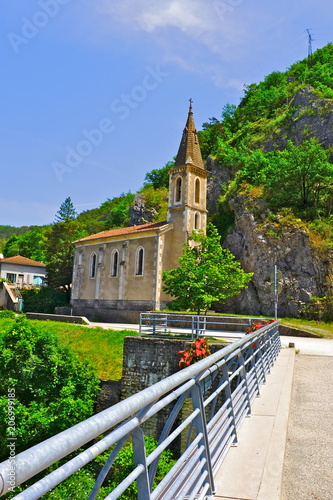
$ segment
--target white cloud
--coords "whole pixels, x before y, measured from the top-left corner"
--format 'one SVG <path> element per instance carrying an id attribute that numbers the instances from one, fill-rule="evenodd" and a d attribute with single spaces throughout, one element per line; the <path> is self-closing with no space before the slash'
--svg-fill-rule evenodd
<path id="1" fill-rule="evenodd" d="M 186 33 L 203 32 L 214 19 L 214 14 L 213 3 L 202 0 L 161 0 L 153 2 L 150 0 L 124 0 L 121 2 L 113 2 L 109 0 L 99 0 L 96 4 L 98 10 L 104 14 L 110 15 L 113 20 L 119 23 L 131 25 L 133 27 L 149 32 L 162 28 L 171 27 L 175 27 Z"/>

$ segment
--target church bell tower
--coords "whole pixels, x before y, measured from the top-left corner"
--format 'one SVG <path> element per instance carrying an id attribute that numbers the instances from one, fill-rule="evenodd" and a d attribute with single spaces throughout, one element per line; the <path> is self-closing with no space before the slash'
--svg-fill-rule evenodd
<path id="1" fill-rule="evenodd" d="M 206 201 L 207 183 L 207 178 L 208 174 L 205 169 L 199 145 L 198 136 L 193 117 L 192 104 L 191 98 L 187 121 L 184 130 L 174 166 L 169 172 L 169 194 L 168 221 L 173 222 L 174 226 L 174 241 L 176 253 L 178 253 L 178 246 L 182 247 L 183 244 L 187 242 L 189 237 L 193 230 L 201 230 L 205 232 L 207 219 Z"/>

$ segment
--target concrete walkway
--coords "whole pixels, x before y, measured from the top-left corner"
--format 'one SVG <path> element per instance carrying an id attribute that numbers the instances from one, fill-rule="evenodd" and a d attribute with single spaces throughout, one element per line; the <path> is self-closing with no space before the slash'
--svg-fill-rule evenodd
<path id="1" fill-rule="evenodd" d="M 252 415 L 244 421 L 239 432 L 239 446 L 230 449 L 215 479 L 216 492 L 213 500 L 333 500 L 333 440 L 332 436 L 333 418 L 333 339 L 320 339 L 281 337 L 283 348 L 267 379 L 267 384 L 262 387 L 260 397 L 253 402 Z M 290 343 L 294 343 L 299 354 L 295 354 L 295 350 L 286 348 Z"/>
<path id="2" fill-rule="evenodd" d="M 293 375 L 295 353 L 294 349 L 283 349 L 277 359 L 267 379 L 267 383 L 261 389 L 261 396 L 254 401 L 252 408 L 252 415 L 244 421 L 238 434 L 239 440 L 238 446 L 230 449 L 215 479 L 216 492 L 214 498 L 216 500 L 276 500 L 280 498 L 286 439 Z"/>
<path id="3" fill-rule="evenodd" d="M 282 500 L 332 500 L 333 495 L 333 356 L 311 355 L 302 354 L 302 349 L 300 355 L 296 355 L 292 399 L 291 403 L 283 480 Z"/>

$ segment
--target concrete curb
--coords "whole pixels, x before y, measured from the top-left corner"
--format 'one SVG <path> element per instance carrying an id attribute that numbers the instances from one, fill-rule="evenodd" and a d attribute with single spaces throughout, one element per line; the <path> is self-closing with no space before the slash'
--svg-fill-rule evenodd
<path id="1" fill-rule="evenodd" d="M 282 349 L 267 379 L 267 383 L 261 388 L 261 396 L 254 401 L 252 408 L 252 415 L 244 421 L 238 433 L 239 445 L 230 449 L 215 479 L 216 492 L 213 500 L 278 500 L 281 496 L 284 461 L 294 369 L 295 351 L 291 349 Z"/>

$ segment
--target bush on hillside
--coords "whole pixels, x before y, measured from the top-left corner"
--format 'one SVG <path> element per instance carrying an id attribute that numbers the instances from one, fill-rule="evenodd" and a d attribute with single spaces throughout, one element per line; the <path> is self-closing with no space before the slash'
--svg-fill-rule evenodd
<path id="1" fill-rule="evenodd" d="M 325 296 L 321 298 L 315 297 L 311 297 L 310 304 L 305 307 L 302 311 L 302 316 L 308 320 L 312 320 L 328 322 L 333 322 L 333 296 Z"/>
<path id="2" fill-rule="evenodd" d="M 55 307 L 65 307 L 69 305 L 69 300 L 68 293 L 62 290 L 56 290 L 46 286 L 39 289 L 35 288 L 21 291 L 24 302 L 24 312 L 38 312 L 43 313 L 54 314 L 55 311 Z"/>
<path id="3" fill-rule="evenodd" d="M 10 327 L 4 333 L 0 342 L 0 414 L 5 416 L 0 422 L 0 434 L 3 438 L 0 443 L 0 461 L 8 458 L 10 438 L 16 437 L 16 454 L 32 446 L 92 415 L 95 402 L 99 389 L 99 381 L 93 368 L 86 362 L 80 361 L 78 357 L 67 347 L 62 346 L 56 336 L 49 333 L 46 326 L 35 325 L 21 314 Z M 15 427 L 9 425 L 9 404 L 11 400 L 15 401 L 12 405 L 15 416 Z"/>

